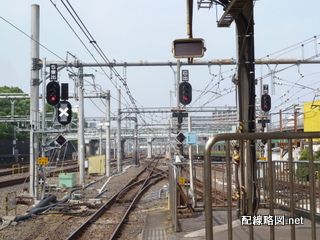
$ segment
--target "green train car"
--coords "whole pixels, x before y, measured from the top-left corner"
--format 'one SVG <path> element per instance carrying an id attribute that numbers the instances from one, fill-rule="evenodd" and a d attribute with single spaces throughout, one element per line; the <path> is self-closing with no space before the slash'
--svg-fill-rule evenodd
<path id="1" fill-rule="evenodd" d="M 226 143 L 223 141 L 214 144 L 211 150 L 211 160 L 214 161 L 225 161 L 226 159 Z M 192 146 L 193 158 L 196 159 L 203 160 L 204 158 L 204 154 L 205 144 L 197 144 L 193 145 Z M 256 153 L 257 159 L 261 154 L 261 146 L 264 144 L 259 141 L 257 142 L 256 143 Z M 279 146 L 279 140 L 273 140 L 272 144 L 273 144 L 275 148 L 278 144 Z M 231 144 L 230 149 L 230 155 L 232 158 L 233 154 L 234 148 Z"/>

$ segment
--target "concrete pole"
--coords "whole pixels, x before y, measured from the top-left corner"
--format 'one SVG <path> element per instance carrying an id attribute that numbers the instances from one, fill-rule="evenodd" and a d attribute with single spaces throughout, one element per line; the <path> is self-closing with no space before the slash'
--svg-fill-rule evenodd
<path id="1" fill-rule="evenodd" d="M 181 63 L 179 59 L 177 61 L 177 70 L 176 75 L 177 73 L 176 82 L 176 92 L 177 94 L 176 93 L 177 101 L 177 109 L 180 109 L 179 91 L 180 79 L 180 77 Z"/>
<path id="2" fill-rule="evenodd" d="M 294 132 L 297 132 L 298 127 L 297 124 L 297 118 L 298 112 L 296 106 L 294 106 Z"/>
<path id="3" fill-rule="evenodd" d="M 138 154 L 138 147 L 139 149 L 138 142 L 138 123 L 137 112 L 135 112 L 135 117 L 134 134 L 134 154 L 133 152 L 134 156 L 135 164 L 136 164 L 138 168 L 140 165 Z"/>
<path id="4" fill-rule="evenodd" d="M 111 170 L 110 164 L 111 160 L 110 153 L 111 146 L 110 139 L 110 90 L 107 90 L 106 93 L 106 176 L 110 176 Z"/>
<path id="5" fill-rule="evenodd" d="M 37 161 L 39 154 L 39 139 L 38 134 L 34 131 L 38 130 L 39 112 L 39 64 L 38 66 L 39 58 L 39 33 L 40 25 L 39 20 L 40 16 L 39 5 L 33 4 L 31 7 L 31 56 L 32 64 L 31 73 L 30 96 L 30 187 L 29 192 L 30 196 L 36 200 L 38 200 L 38 169 Z"/>
<path id="6" fill-rule="evenodd" d="M 180 109 L 180 105 L 179 92 L 180 78 L 181 64 L 180 60 L 177 60 L 177 77 L 176 79 L 177 83 L 176 87 L 177 95 L 177 109 Z M 183 155 L 183 145 L 180 143 L 178 143 L 177 146 L 178 150 L 178 154 L 181 155 Z M 181 123 L 177 123 L 177 132 L 180 132 L 181 130 L 182 125 Z"/>
<path id="7" fill-rule="evenodd" d="M 102 125 L 99 130 L 100 134 L 99 141 L 99 151 L 98 152 L 101 157 L 102 153 Z"/>
<path id="8" fill-rule="evenodd" d="M 46 58 L 44 58 L 43 60 L 43 64 L 42 83 L 42 127 L 42 131 L 43 131 L 41 135 L 42 135 L 41 140 L 41 156 L 43 157 L 47 156 L 45 155 L 46 143 L 46 134 L 43 132 L 46 131 L 46 87 Z M 43 199 L 45 196 L 45 178 L 44 169 L 42 165 L 41 167 L 42 191 L 40 199 Z"/>
<path id="9" fill-rule="evenodd" d="M 78 102 L 79 100 L 78 106 L 79 104 L 78 113 L 78 154 L 79 174 L 79 184 L 82 186 L 86 185 L 85 184 L 85 149 L 84 128 L 84 97 L 83 76 L 83 67 L 79 67 L 78 78 L 78 98 L 79 96 Z"/>
<path id="10" fill-rule="evenodd" d="M 147 158 L 150 159 L 152 158 L 152 143 L 153 139 L 152 138 L 148 138 L 147 141 Z"/>
<path id="11" fill-rule="evenodd" d="M 122 90 L 118 89 L 118 108 L 117 125 L 117 158 L 117 162 L 118 172 L 122 172 L 122 156 L 121 151 L 122 153 L 121 144 L 121 91 Z"/>
<path id="12" fill-rule="evenodd" d="M 46 92 L 46 58 L 44 58 L 43 63 L 43 67 L 42 84 L 42 109 L 42 128 L 45 132 L 46 128 Z M 45 157 L 45 142 L 46 138 L 44 133 L 42 133 L 42 157 Z"/>
<path id="13" fill-rule="evenodd" d="M 194 173 L 193 168 L 194 170 L 192 155 L 192 144 L 189 144 L 189 163 L 190 181 L 190 188 L 192 200 L 192 203 L 193 209 L 196 205 L 196 198 L 194 188 Z M 191 116 L 189 116 L 188 119 L 188 131 L 190 132 L 192 131 L 191 122 Z"/>

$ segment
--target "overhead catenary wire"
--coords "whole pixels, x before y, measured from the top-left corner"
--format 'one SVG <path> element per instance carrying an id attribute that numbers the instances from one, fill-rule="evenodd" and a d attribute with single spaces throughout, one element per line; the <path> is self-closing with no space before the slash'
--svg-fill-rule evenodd
<path id="1" fill-rule="evenodd" d="M 109 60 L 101 49 L 88 30 L 82 21 L 69 2 L 67 1 L 69 6 L 71 7 L 71 11 L 68 7 L 63 1 L 61 1 L 69 13 L 90 42 L 105 62 L 110 64 Z M 94 56 L 86 45 L 81 39 L 74 29 L 58 8 L 56 4 L 51 0 L 50 0 L 58 12 L 73 32 L 85 48 L 93 58 L 98 65 L 99 65 L 98 61 Z M 131 102 L 135 107 L 137 110 L 137 106 L 135 104 L 135 100 L 132 96 L 127 84 L 117 71 L 113 68 L 115 67 L 110 67 L 111 71 L 115 74 L 116 78 L 120 79 L 123 84 L 124 88 L 125 86 L 125 91 L 128 95 L 131 101 Z M 118 86 L 116 82 L 110 77 L 108 75 L 102 67 L 101 65 L 100 67 L 105 76 L 107 76 L 110 81 L 114 86 L 118 90 Z M 121 94 L 121 95 L 124 100 L 128 104 L 124 106 L 130 106 L 128 101 L 123 96 L 123 94 Z M 98 110 L 104 112 L 99 107 Z M 120 100 L 116 99 L 114 100 L 118 101 Z M 140 120 L 144 121 L 144 118 Z M 96 108 L 98 106 L 95 104 Z M 94 88 L 96 87 L 93 84 Z M 75 16 L 73 14 L 74 12 Z M 80 23 L 78 21 L 79 19 Z M 122 104 L 124 104 L 123 101 Z"/>
<path id="2" fill-rule="evenodd" d="M 99 64 L 98 60 L 97 60 L 89 49 L 86 45 L 82 40 L 75 30 L 71 25 L 63 14 L 59 9 L 55 3 L 51 0 L 50 0 L 53 5 L 63 19 L 67 24 L 72 31 L 76 36 L 81 43 L 92 57 L 97 64 L 99 65 Z M 112 80 L 105 71 L 101 65 L 100 68 L 104 74 L 106 76 L 107 76 L 110 81 L 116 89 L 118 88 L 117 83 Z M 63 2 L 62 0 L 61 2 L 67 7 Z M 126 101 L 125 97 L 124 100 Z M 128 101 L 127 103 L 129 104 Z M 71 12 L 70 13 L 71 15 Z M 81 64 L 81 61 L 80 62 Z"/>
<path id="3" fill-rule="evenodd" d="M 68 6 L 65 4 L 63 0 L 61 0 L 61 1 L 67 10 L 78 26 L 83 33 L 89 41 L 89 43 L 93 45 L 95 49 L 105 62 L 109 64 L 111 63 L 107 56 L 105 54 L 103 50 L 102 50 L 97 42 L 87 28 L 68 0 L 65 1 L 68 3 Z M 136 101 L 131 94 L 130 90 L 127 83 L 113 66 L 110 66 L 110 68 L 115 75 L 122 83 L 125 88 L 127 95 L 128 95 L 131 102 L 134 107 L 137 108 L 135 101 L 136 103 Z M 68 8 L 69 5 L 70 8 Z"/>
<path id="4" fill-rule="evenodd" d="M 33 41 L 34 41 L 49 52 L 61 60 L 65 62 L 65 59 L 64 59 L 54 52 L 47 47 L 45 46 L 41 43 L 32 38 L 32 37 L 16 26 L 12 23 L 6 19 L 4 17 L 0 16 L 1 19 L 10 25 L 24 35 Z"/>
<path id="5" fill-rule="evenodd" d="M 98 44 L 91 34 L 88 29 L 78 15 L 75 10 L 72 6 L 69 1 L 66 1 L 71 9 L 71 11 L 65 3 L 61 0 L 61 1 L 69 13 L 77 24 L 81 30 L 85 35 L 89 41 L 94 47 L 98 53 L 106 63 L 110 64 L 110 61 Z M 126 94 L 128 95 L 132 105 L 134 106 L 134 109 L 138 109 L 136 104 L 137 102 L 133 97 L 126 81 L 125 80 L 118 72 L 115 68 L 111 66 L 110 68 L 113 74 L 114 73 L 116 77 L 116 78 L 120 80 L 122 83 L 125 89 Z M 105 70 L 101 68 L 103 72 Z M 144 121 L 144 118 L 140 120 Z M 115 84 L 113 85 L 117 88 Z M 127 103 L 128 103 L 125 98 L 124 98 Z"/>
<path id="6" fill-rule="evenodd" d="M 298 47 L 300 47 L 301 44 L 300 43 Z M 116 101 L 118 100 L 116 99 L 115 99 Z M 54 2 L 55 2 L 55 1 L 54 0 Z M 87 43 L 87 45 L 88 45 L 88 44 Z M 89 48 L 90 50 L 90 47 Z M 99 57 L 98 56 L 98 58 L 99 58 Z M 118 70 L 119 70 L 119 69 L 118 68 Z M 100 70 L 100 72 L 101 72 L 101 71 Z M 227 80 L 228 80 L 228 79 L 227 78 Z M 213 83 L 214 83 L 214 82 L 213 81 Z M 210 86 L 211 86 L 211 85 L 210 84 Z"/>
<path id="7" fill-rule="evenodd" d="M 14 24 L 12 23 L 8 20 L 1 16 L 0 17 L 1 19 L 8 24 L 27 37 L 33 41 L 36 41 L 39 45 L 39 46 L 43 48 L 55 56 L 59 59 L 66 63 L 67 63 L 67 60 L 60 56 L 52 50 L 50 49 L 46 46 L 40 42 L 37 41 Z M 95 84 L 93 83 L 87 82 L 90 84 L 95 88 Z M 75 31 L 74 32 L 78 37 L 80 41 L 81 41 L 80 37 L 77 35 Z M 71 73 L 74 74 L 76 73 L 72 69 Z M 100 110 L 98 106 L 95 104 L 96 107 Z M 61 12 L 58 10 L 57 8 L 58 12 Z M 74 55 L 71 56 L 75 57 Z M 70 54 L 69 51 L 68 54 Z M 103 91 L 102 88 L 101 91 Z M 55 5 L 54 2 L 53 4 Z M 72 28 L 71 25 L 70 27 Z M 68 71 L 70 71 L 69 69 Z M 115 100 L 117 100 L 116 98 Z M 104 102 L 103 104 L 105 104 Z"/>
<path id="8" fill-rule="evenodd" d="M 301 45 L 305 45 L 313 42 L 320 38 L 320 34 L 317 34 L 317 35 L 292 45 L 290 45 L 290 46 L 277 51 L 270 54 L 265 55 L 267 56 L 262 57 L 262 59 L 269 58 L 274 55 L 278 54 L 280 54 L 272 58 L 277 58 L 283 55 L 293 51 L 301 47 Z"/>
<path id="9" fill-rule="evenodd" d="M 91 43 L 95 49 L 105 62 L 109 64 L 111 63 L 110 61 L 105 54 L 91 34 L 78 15 L 75 10 L 72 6 L 69 1 L 65 1 L 68 3 L 69 7 L 61 0 L 61 1 L 67 10 L 79 27 L 89 41 L 90 45 Z M 133 106 L 133 111 L 137 111 L 138 108 L 136 99 L 134 98 L 133 97 L 127 83 L 123 77 L 122 79 L 122 77 L 113 66 L 109 66 L 111 70 L 115 75 L 122 83 L 124 88 L 125 88 L 125 92 L 129 97 L 130 101 Z M 138 115 L 138 116 L 143 122 L 146 121 L 140 117 L 142 116 Z M 113 85 L 117 88 L 117 85 L 112 81 Z M 103 72 L 105 72 L 103 68 L 99 67 L 101 68 Z M 69 23 L 67 24 L 73 29 Z M 126 99 L 123 97 L 125 101 L 128 103 Z M 87 51 L 89 51 L 90 50 L 86 47 Z M 61 11 L 59 15 L 62 15 Z M 56 8 L 58 7 L 54 4 Z M 64 18 L 66 22 L 68 21 Z M 94 58 L 97 63 L 98 63 L 95 58 Z M 106 73 L 104 75 L 108 76 Z M 123 96 L 122 93 L 120 94 Z M 90 55 L 93 56 L 93 54 Z M 111 80 L 110 77 L 109 80 Z M 53 4 L 52 0 L 51 1 Z"/>

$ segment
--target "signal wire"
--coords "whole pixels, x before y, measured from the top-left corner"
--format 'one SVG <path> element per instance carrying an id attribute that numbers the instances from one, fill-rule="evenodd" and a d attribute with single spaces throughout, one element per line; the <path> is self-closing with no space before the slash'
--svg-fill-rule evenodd
<path id="1" fill-rule="evenodd" d="M 31 37 L 31 36 L 27 34 L 16 26 L 1 16 L 0 17 L 1 19 L 7 23 L 20 32 L 27 37 L 33 41 L 34 41 L 49 52 L 61 60 L 65 62 L 66 62 L 65 59 L 64 59 L 45 46 Z"/>

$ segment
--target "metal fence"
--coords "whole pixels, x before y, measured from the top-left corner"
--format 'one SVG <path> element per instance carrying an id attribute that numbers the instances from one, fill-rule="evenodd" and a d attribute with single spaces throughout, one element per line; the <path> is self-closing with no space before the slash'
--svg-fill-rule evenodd
<path id="1" fill-rule="evenodd" d="M 296 211 L 300 211 L 300 214 L 309 213 L 311 209 L 310 205 L 311 199 L 311 195 L 309 179 L 309 161 L 292 161 L 292 170 L 294 187 L 293 193 L 294 207 Z M 289 160 L 272 160 L 272 179 L 274 188 L 273 189 L 274 201 L 273 201 L 276 206 L 289 209 L 291 201 L 290 174 Z M 268 161 L 257 161 L 257 174 L 260 197 L 260 205 L 269 205 L 270 201 L 270 188 L 268 184 Z M 320 217 L 320 197 L 319 199 L 320 179 L 319 173 L 320 167 L 320 161 L 314 161 L 312 167 L 314 170 L 314 181 L 311 185 L 315 188 L 315 197 L 314 201 L 316 206 L 315 211 L 316 217 Z"/>
<path id="2" fill-rule="evenodd" d="M 187 208 L 185 204 L 180 201 L 180 193 L 178 190 L 178 184 L 181 190 L 185 191 L 185 195 L 188 199 L 190 204 L 195 208 L 199 209 L 203 209 L 203 186 L 199 180 L 203 177 L 201 172 L 203 168 L 204 162 L 193 161 L 193 174 L 190 174 L 190 161 L 186 162 L 177 162 L 169 164 L 169 203 L 170 213 L 172 221 L 174 231 L 180 231 L 179 217 L 184 218 L 189 213 L 182 214 L 178 209 L 182 209 Z M 213 166 L 212 168 L 213 180 L 213 184 L 212 193 L 215 197 L 212 203 L 214 207 L 221 208 L 227 207 L 226 202 L 226 197 L 222 193 L 227 192 L 227 185 L 228 177 L 226 169 L 226 162 L 212 162 Z M 234 174 L 231 174 L 232 182 L 234 182 Z M 232 186 L 232 190 L 234 190 L 234 186 Z M 235 204 L 233 201 L 233 207 Z M 199 168 L 195 167 L 198 166 Z"/>
<path id="3" fill-rule="evenodd" d="M 269 216 L 275 216 L 275 209 L 280 206 L 288 209 L 292 218 L 296 216 L 297 211 L 305 212 L 311 221 L 310 229 L 311 233 L 311 239 L 316 239 L 316 218 L 319 213 L 319 190 L 320 186 L 319 179 L 320 162 L 314 162 L 313 139 L 320 137 L 320 132 L 288 132 L 284 133 L 252 133 L 230 134 L 219 134 L 208 140 L 206 144 L 205 151 L 204 172 L 203 176 L 205 197 L 205 215 L 206 239 L 213 239 L 212 194 L 212 174 L 211 149 L 216 142 L 221 141 L 226 141 L 226 153 L 230 152 L 230 140 L 236 140 L 245 141 L 250 140 L 254 141 L 263 139 L 268 141 L 267 157 L 267 161 L 258 161 L 256 172 L 260 200 L 260 204 L 267 204 L 269 207 Z M 226 162 L 226 175 L 227 177 L 225 189 L 227 193 L 227 209 L 228 239 L 233 239 L 232 218 L 232 204 L 233 180 L 231 156 L 227 153 Z M 271 139 L 286 139 L 288 142 L 288 160 L 282 161 L 272 159 Z M 293 156 L 293 143 L 295 139 L 306 139 L 308 143 L 309 154 L 308 161 L 294 161 Z M 290 227 L 290 235 L 287 239 L 295 239 L 295 226 L 293 223 Z M 252 224 L 248 228 L 249 239 L 254 239 L 254 228 Z M 270 239 L 275 239 L 275 226 L 270 224 Z M 246 191 L 252 191 L 251 189 L 246 186 Z M 244 171 L 253 171 L 250 168 Z"/>

